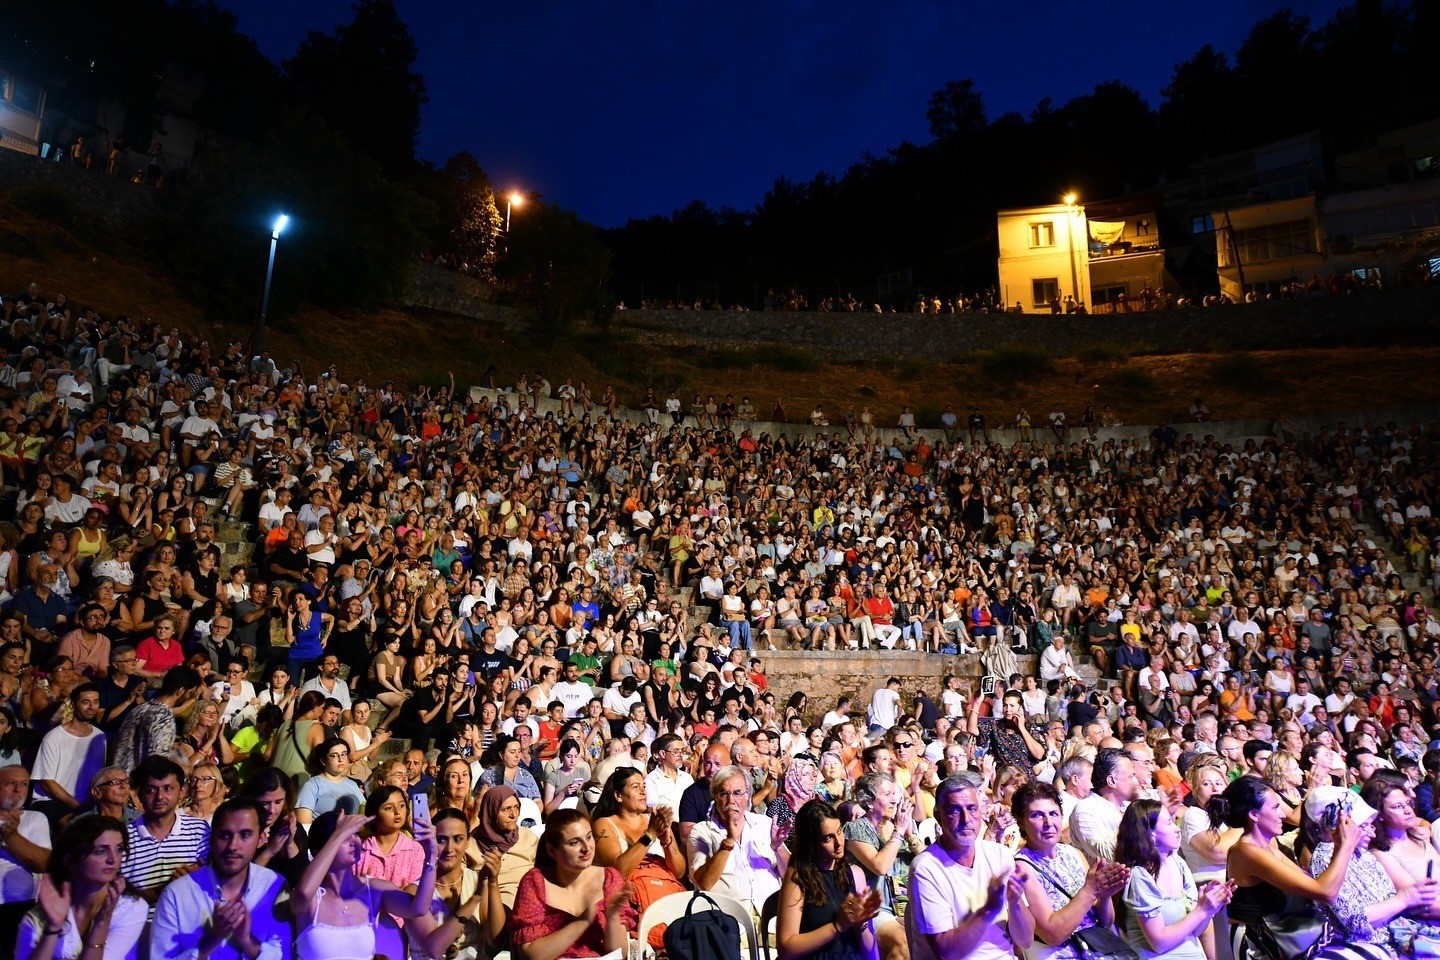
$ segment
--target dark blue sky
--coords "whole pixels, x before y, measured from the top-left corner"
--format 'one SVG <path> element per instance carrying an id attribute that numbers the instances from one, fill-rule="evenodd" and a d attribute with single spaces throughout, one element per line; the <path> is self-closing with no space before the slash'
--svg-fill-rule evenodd
<path id="1" fill-rule="evenodd" d="M 1212 0 L 1208 3 L 1102 2 L 1089 5 L 1042 0 L 979 3 L 972 0 L 768 0 L 587 0 L 395 0 L 416 41 L 431 100 L 422 113 L 421 154 L 439 162 L 460 149 L 472 150 L 499 189 L 532 189 L 603 227 L 676 209 L 699 197 L 712 206 L 753 207 L 778 175 L 806 180 L 820 170 L 842 172 L 867 150 L 878 154 L 904 140 L 927 141 L 926 100 L 947 81 L 973 75 L 992 118 L 1012 109 L 1027 113 L 1045 95 L 1060 104 L 1106 80 L 1120 78 L 1157 104 L 1174 64 L 1208 41 L 1231 56 L 1255 21 L 1285 4 L 1271 0 Z M 348 18 L 349 0 L 224 0 L 267 55 L 280 61 L 292 54 L 308 30 L 330 31 Z M 1339 4 L 1333 0 L 1293 0 L 1288 5 L 1322 23 Z"/>

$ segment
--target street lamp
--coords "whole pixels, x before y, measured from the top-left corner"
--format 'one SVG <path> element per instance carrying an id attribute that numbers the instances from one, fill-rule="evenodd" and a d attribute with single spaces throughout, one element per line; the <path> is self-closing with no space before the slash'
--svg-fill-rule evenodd
<path id="1" fill-rule="evenodd" d="M 1076 212 L 1076 205 L 1077 195 L 1073 192 L 1068 192 L 1061 198 L 1067 207 L 1067 238 L 1070 264 L 1072 275 L 1072 289 L 1075 300 L 1076 309 L 1078 309 L 1082 301 L 1081 295 L 1078 285 L 1078 272 L 1075 259 L 1074 230 L 1074 219 Z"/>
<path id="2" fill-rule="evenodd" d="M 261 308 L 257 327 L 255 352 L 257 356 L 264 351 L 264 340 L 271 283 L 279 237 L 288 224 L 288 214 L 281 213 L 275 220 L 272 227 L 271 240 L 267 269 L 262 298 Z"/>
<path id="3" fill-rule="evenodd" d="M 512 191 L 506 198 L 505 232 L 508 234 L 510 231 L 512 206 L 517 209 L 525 204 L 525 195 L 518 191 Z"/>

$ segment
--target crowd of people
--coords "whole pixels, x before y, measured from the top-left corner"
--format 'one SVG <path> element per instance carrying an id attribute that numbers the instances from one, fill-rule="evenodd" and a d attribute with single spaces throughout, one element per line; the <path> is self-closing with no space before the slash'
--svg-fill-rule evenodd
<path id="1" fill-rule="evenodd" d="M 626 949 L 647 906 L 690 889 L 722 894 L 775 921 L 781 957 L 1072 958 L 1123 948 L 1145 958 L 1228 958 L 1233 925 L 1260 956 L 1288 956 L 1297 936 L 1335 956 L 1423 955 L 1440 940 L 1432 822 L 1440 773 L 1440 624 L 1406 575 L 1437 588 L 1436 423 L 1353 425 L 1230 443 L 1169 427 L 1128 437 L 1055 425 L 1005 444 L 975 426 L 940 436 L 913 427 L 787 437 L 733 423 L 634 413 L 576 396 L 551 411 L 548 380 L 476 397 L 305 372 L 140 319 L 79 309 L 36 285 L 4 303 L 0 454 L 7 504 L 0 545 L 0 936 L 14 936 L 20 958 L 239 957 L 587 958 Z M 979 658 L 935 690 L 895 676 L 861 701 L 822 701 L 771 685 L 756 647 L 831 649 L 919 649 Z M 254 538 L 249 562 L 221 562 L 233 520 Z M 1319 912 L 1283 925 L 1276 914 L 1288 897 Z"/>

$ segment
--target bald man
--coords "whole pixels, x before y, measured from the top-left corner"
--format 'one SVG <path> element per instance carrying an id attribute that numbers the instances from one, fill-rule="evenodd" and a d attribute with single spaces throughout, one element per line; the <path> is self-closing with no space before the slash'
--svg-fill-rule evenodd
<path id="1" fill-rule="evenodd" d="M 681 845 L 687 849 L 691 828 L 708 818 L 711 806 L 710 779 L 722 768 L 731 763 L 730 749 L 722 743 L 711 743 L 703 755 L 701 775 L 682 793 L 676 817 Z"/>

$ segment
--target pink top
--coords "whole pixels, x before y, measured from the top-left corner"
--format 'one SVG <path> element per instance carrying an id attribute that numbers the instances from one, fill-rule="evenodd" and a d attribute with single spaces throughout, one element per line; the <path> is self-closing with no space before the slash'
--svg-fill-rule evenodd
<path id="1" fill-rule="evenodd" d="M 361 853 L 353 868 L 356 876 L 377 878 L 387 881 L 399 888 L 403 888 L 416 884 L 420 877 L 425 860 L 423 847 L 412 837 L 401 833 L 388 855 L 381 852 L 376 838 L 368 837 L 363 841 Z"/>
<path id="2" fill-rule="evenodd" d="M 545 878 L 538 868 L 532 868 L 521 878 L 509 924 L 512 944 L 519 946 L 527 944 L 556 932 L 577 918 L 569 913 L 550 907 L 546 901 Z M 603 905 L 595 921 L 561 956 L 560 960 L 571 958 L 594 958 L 602 955 L 605 935 L 606 918 Z M 625 878 L 613 867 L 604 867 L 604 893 L 606 899 L 625 885 Z M 637 927 L 638 915 L 633 905 L 627 902 L 621 913 L 623 923 L 631 932 Z"/>

